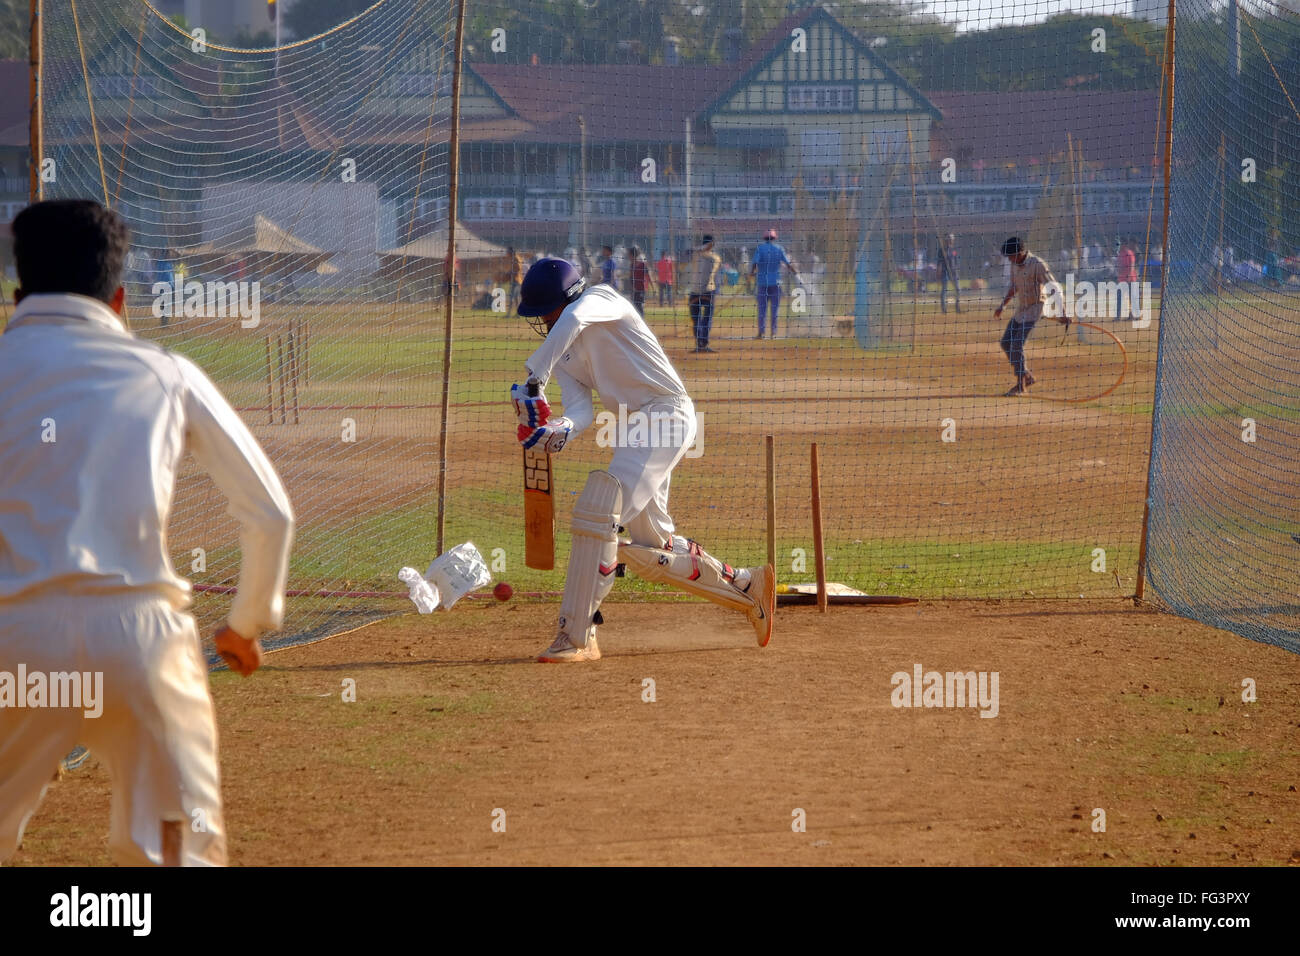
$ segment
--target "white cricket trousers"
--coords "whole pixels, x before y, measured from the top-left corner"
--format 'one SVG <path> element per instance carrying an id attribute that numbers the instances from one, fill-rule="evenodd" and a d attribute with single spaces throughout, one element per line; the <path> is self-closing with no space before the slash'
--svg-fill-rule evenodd
<path id="1" fill-rule="evenodd" d="M 655 402 L 638 411 L 648 423 L 645 444 L 618 444 L 608 471 L 619 480 L 623 490 L 623 508 L 620 522 L 633 543 L 661 549 L 675 531 L 675 525 L 667 510 L 672 470 L 684 456 L 695 440 L 698 427 L 693 405 L 688 398 L 675 401 Z M 635 434 L 630 415 L 628 435 Z"/>
<path id="2" fill-rule="evenodd" d="M 102 713 L 97 718 L 85 716 L 86 707 L 0 707 L 0 863 L 11 857 L 63 758 L 78 745 L 84 745 L 109 769 L 112 791 L 110 849 L 116 862 L 125 865 L 161 864 L 161 827 L 163 820 L 182 820 L 183 865 L 226 865 L 226 842 L 220 794 L 215 715 L 195 621 L 188 613 L 176 611 L 164 597 L 139 593 L 130 595 L 44 595 L 18 602 L 0 603 L 0 671 L 17 676 L 21 663 L 29 674 L 76 671 L 102 674 Z"/>

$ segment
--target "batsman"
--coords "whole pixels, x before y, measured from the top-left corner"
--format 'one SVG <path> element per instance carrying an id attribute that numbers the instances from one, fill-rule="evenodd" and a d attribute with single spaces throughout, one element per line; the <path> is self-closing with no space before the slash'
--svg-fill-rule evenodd
<path id="1" fill-rule="evenodd" d="M 652 331 L 627 299 L 607 285 L 588 286 L 574 265 L 560 258 L 544 258 L 535 263 L 524 278 L 518 311 L 546 341 L 526 362 L 529 384 L 511 386 L 511 396 L 518 419 L 517 437 L 525 448 L 541 447 L 553 455 L 595 421 L 593 391 L 606 407 L 656 423 L 645 440 L 617 446 L 608 469 L 592 471 L 572 511 L 572 548 L 555 640 L 537 659 L 541 662 L 599 661 L 596 627 L 603 622 L 599 611 L 620 563 L 647 580 L 667 584 L 745 615 L 755 630 L 759 646 L 766 646 L 772 636 L 776 583 L 773 566 L 735 569 L 704 551 L 696 542 L 678 535 L 667 508 L 671 473 L 695 439 L 697 423 L 692 400 Z M 553 377 L 560 385 L 564 417 L 554 417 L 542 389 Z"/>

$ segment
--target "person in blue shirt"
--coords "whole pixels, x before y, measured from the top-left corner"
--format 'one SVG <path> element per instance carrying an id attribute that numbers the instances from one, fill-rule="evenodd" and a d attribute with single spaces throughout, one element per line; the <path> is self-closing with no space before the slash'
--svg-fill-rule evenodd
<path id="1" fill-rule="evenodd" d="M 613 249 L 609 244 L 601 247 L 601 254 L 603 257 L 603 261 L 601 265 L 601 282 L 617 290 L 617 285 L 616 264 Z"/>
<path id="2" fill-rule="evenodd" d="M 756 248 L 749 273 L 756 277 L 756 291 L 758 307 L 758 340 L 763 338 L 766 325 L 766 314 L 770 305 L 771 319 L 771 337 L 775 338 L 777 331 L 778 314 L 781 295 L 781 265 L 785 265 L 798 281 L 799 274 L 776 241 L 777 233 L 775 229 L 768 229 L 763 242 Z"/>

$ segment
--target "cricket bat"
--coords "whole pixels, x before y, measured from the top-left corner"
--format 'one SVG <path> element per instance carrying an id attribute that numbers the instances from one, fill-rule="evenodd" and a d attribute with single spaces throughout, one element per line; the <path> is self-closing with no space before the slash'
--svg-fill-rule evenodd
<path id="1" fill-rule="evenodd" d="M 525 561 L 527 567 L 540 570 L 553 570 L 555 562 L 553 478 L 551 455 L 539 447 L 523 449 L 524 489 Z M 538 383 L 530 378 L 527 385 L 529 395 L 535 397 L 540 391 Z"/>

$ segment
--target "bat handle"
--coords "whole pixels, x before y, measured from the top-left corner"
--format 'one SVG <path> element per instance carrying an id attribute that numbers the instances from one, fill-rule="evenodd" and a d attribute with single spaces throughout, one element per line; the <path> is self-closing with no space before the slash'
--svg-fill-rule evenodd
<path id="1" fill-rule="evenodd" d="M 537 397 L 540 393 L 540 384 L 536 378 L 530 378 L 527 380 L 526 387 L 527 393 L 529 397 Z"/>

